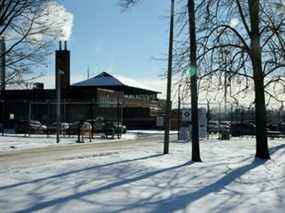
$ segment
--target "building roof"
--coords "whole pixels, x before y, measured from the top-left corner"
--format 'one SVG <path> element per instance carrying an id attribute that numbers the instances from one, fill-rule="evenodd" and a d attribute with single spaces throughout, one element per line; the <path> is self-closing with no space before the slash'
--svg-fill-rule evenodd
<path id="1" fill-rule="evenodd" d="M 98 75 L 92 78 L 74 84 L 71 86 L 88 87 L 92 87 L 113 88 L 119 88 L 123 90 L 128 93 L 131 93 L 131 90 L 135 90 L 135 91 L 143 94 L 144 93 L 161 93 L 145 85 L 134 80 L 130 79 L 120 76 L 111 74 L 104 72 L 103 72 Z"/>

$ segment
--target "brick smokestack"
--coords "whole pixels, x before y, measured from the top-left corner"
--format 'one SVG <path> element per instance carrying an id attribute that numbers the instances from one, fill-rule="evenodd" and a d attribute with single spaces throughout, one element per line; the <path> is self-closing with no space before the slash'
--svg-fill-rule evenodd
<path id="1" fill-rule="evenodd" d="M 70 87 L 70 52 L 67 48 L 67 41 L 64 41 L 64 49 L 62 49 L 62 43 L 60 40 L 59 44 L 59 48 L 55 53 L 55 69 L 56 83 L 56 89 L 57 87 L 57 71 L 61 70 L 63 73 L 60 77 L 60 84 L 62 89 L 66 89 Z"/>

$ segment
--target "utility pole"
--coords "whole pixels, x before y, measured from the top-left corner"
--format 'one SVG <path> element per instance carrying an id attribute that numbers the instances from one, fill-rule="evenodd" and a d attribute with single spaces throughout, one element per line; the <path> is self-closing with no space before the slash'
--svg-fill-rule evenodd
<path id="1" fill-rule="evenodd" d="M 181 99 L 180 94 L 181 84 L 179 84 L 178 89 L 178 110 L 177 121 L 178 137 L 178 141 L 180 138 L 180 134 L 181 118 L 180 114 L 181 110 Z"/>
<path id="2" fill-rule="evenodd" d="M 171 6 L 170 25 L 169 44 L 168 62 L 167 81 L 167 96 L 165 114 L 165 119 L 164 121 L 165 125 L 164 144 L 164 154 L 168 154 L 169 152 L 169 137 L 170 123 L 171 103 L 171 96 L 172 76 L 172 67 L 173 47 L 174 27 L 174 0 L 171 0 Z"/>
<path id="3" fill-rule="evenodd" d="M 2 37 L 0 43 L 0 49 L 1 47 L 0 54 L 0 60 L 1 60 L 0 64 L 1 74 L 0 73 L 1 77 L 1 93 L 4 93 L 5 89 L 5 83 L 6 67 L 6 48 L 5 39 L 6 38 Z"/>
<path id="4" fill-rule="evenodd" d="M 120 139 L 121 135 L 120 128 L 120 98 L 118 93 L 117 100 L 117 113 L 116 111 L 117 117 L 117 128 L 114 129 L 117 130 L 117 139 Z"/>
<path id="5" fill-rule="evenodd" d="M 194 0 L 188 0 L 188 6 L 187 4 L 188 10 L 189 27 L 190 53 L 190 64 L 191 68 L 195 71 L 191 76 L 191 103 L 192 133 L 192 161 L 195 162 L 201 162 L 200 154 L 199 141 L 199 130 L 198 109 L 198 101 L 197 80 L 197 54 L 196 33 L 195 13 L 195 9 Z"/>
<path id="6" fill-rule="evenodd" d="M 57 86 L 56 90 L 57 98 L 57 127 L 56 142 L 59 143 L 60 141 L 60 134 L 61 126 L 60 122 L 61 112 L 61 75 L 65 73 L 59 69 L 56 70 L 57 80 L 56 78 L 57 82 Z"/>
<path id="7" fill-rule="evenodd" d="M 0 68 L 1 86 L 1 96 L 2 110 L 1 114 L 2 112 L 2 136 L 4 136 L 4 131 L 5 113 L 5 85 L 6 67 L 6 48 L 5 39 L 3 36 L 0 41 Z"/>

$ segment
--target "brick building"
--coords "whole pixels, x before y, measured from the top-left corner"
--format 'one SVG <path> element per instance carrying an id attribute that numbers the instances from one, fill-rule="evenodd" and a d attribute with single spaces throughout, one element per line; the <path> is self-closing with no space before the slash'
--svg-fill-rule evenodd
<path id="1" fill-rule="evenodd" d="M 156 96 L 160 93 L 135 81 L 119 76 L 112 75 L 108 73 L 104 72 L 90 79 L 70 85 L 70 52 L 65 41 L 63 50 L 61 44 L 55 54 L 56 65 L 55 69 L 56 83 L 61 89 L 61 120 L 65 122 L 72 122 L 80 120 L 94 119 L 97 117 L 103 117 L 107 120 L 120 121 L 126 125 L 129 129 L 136 128 L 146 128 L 148 129 L 156 127 L 156 116 L 163 111 L 160 100 Z M 37 83 L 33 89 L 15 90 L 5 90 L 1 95 L 0 117 L 2 121 L 7 121 L 12 117 L 17 120 L 38 120 L 46 124 L 56 121 L 56 89 L 45 89 L 43 84 Z"/>

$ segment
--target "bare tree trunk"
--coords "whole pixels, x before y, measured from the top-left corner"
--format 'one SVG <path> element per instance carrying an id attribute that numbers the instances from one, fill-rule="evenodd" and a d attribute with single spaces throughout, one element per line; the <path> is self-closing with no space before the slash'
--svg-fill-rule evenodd
<path id="1" fill-rule="evenodd" d="M 260 42 L 259 19 L 259 0 L 248 0 L 249 9 L 250 14 L 251 32 L 250 36 L 251 40 L 251 55 L 253 68 L 255 88 L 255 103 L 256 137 L 256 157 L 263 159 L 269 159 L 270 157 L 268 147 L 266 124 L 267 120 L 266 115 L 265 99 L 264 86 L 264 75 L 262 71 L 262 59 Z"/>
<path id="2" fill-rule="evenodd" d="M 197 83 L 197 72 L 192 76 L 191 77 L 191 104 L 192 136 L 192 161 L 197 162 L 201 162 L 200 154 L 199 141 L 199 133 L 198 112 L 198 104 Z M 190 51 L 190 63 L 191 67 L 197 70 L 197 51 L 196 36 L 195 15 L 195 9 L 194 0 L 188 0 L 188 17 L 189 21 Z"/>

